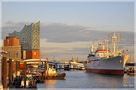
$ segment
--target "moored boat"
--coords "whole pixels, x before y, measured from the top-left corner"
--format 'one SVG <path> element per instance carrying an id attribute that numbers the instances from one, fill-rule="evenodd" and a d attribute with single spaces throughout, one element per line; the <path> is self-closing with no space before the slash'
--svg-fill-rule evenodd
<path id="1" fill-rule="evenodd" d="M 45 79 L 48 80 L 65 80 L 65 77 L 67 75 L 63 72 L 57 72 L 55 68 L 51 67 L 47 67 L 47 69 L 45 73 Z M 48 66 L 48 65 L 47 64 L 47 66 Z"/>
<path id="2" fill-rule="evenodd" d="M 108 40 L 104 42 L 105 43 L 98 44 L 97 48 L 95 48 L 92 44 L 91 49 L 91 51 L 89 55 L 88 56 L 88 62 L 85 67 L 87 72 L 97 73 L 101 74 L 105 74 L 120 75 L 124 75 L 124 68 L 125 64 L 128 59 L 128 54 L 126 52 L 119 50 L 118 51 L 116 46 L 118 45 L 118 37 L 116 33 L 113 33 L 112 38 L 112 45 L 113 49 L 109 49 L 108 45 L 108 41 L 107 43 Z"/>
<path id="3" fill-rule="evenodd" d="M 46 80 L 65 80 L 65 78 L 66 74 L 64 73 L 56 73 L 56 75 L 48 76 L 45 77 Z"/>

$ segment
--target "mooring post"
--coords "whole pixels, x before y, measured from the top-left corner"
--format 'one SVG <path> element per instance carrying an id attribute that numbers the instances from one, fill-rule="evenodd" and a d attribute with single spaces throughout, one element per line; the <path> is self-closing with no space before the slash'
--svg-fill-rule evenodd
<path id="1" fill-rule="evenodd" d="M 2 59 L 2 80 L 3 88 L 6 89 L 7 87 L 7 59 L 8 58 L 4 57 Z"/>
<path id="2" fill-rule="evenodd" d="M 13 87 L 12 86 L 13 77 L 12 79 L 13 72 L 13 65 L 11 57 L 9 60 L 9 70 L 8 68 L 9 74 L 9 87 Z"/>

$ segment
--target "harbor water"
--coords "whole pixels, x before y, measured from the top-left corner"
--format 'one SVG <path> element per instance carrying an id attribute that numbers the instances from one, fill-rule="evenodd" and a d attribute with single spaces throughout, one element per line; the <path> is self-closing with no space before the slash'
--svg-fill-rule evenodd
<path id="1" fill-rule="evenodd" d="M 56 88 L 83 88 L 81 89 L 86 88 L 86 89 L 93 88 L 121 88 L 134 89 L 135 83 L 134 85 L 135 80 L 133 79 L 136 77 L 132 76 L 131 76 L 124 74 L 124 76 L 110 75 L 104 75 L 100 74 L 88 73 L 84 71 L 64 71 L 66 74 L 66 80 L 46 80 L 44 81 L 46 82 L 37 84 L 37 89 L 39 90 L 45 88 L 43 89 L 47 88 L 51 89 Z"/>

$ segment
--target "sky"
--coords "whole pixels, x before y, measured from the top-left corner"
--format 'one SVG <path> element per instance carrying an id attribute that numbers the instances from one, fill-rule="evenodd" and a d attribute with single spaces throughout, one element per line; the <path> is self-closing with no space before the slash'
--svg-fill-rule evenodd
<path id="1" fill-rule="evenodd" d="M 60 59 L 64 59 L 64 58 L 68 59 L 72 58 L 72 56 L 76 57 L 80 57 L 83 60 L 85 60 L 87 55 L 89 52 L 88 51 L 89 43 L 96 40 L 108 38 L 107 37 L 110 32 L 116 31 L 119 32 L 125 32 L 121 35 L 125 37 L 121 40 L 121 44 L 126 46 L 131 50 L 133 50 L 134 40 L 134 3 L 132 2 L 2 2 L 2 35 L 4 36 L 6 35 L 10 32 L 15 31 L 13 30 L 19 31 L 23 28 L 24 24 L 29 24 L 33 22 L 37 22 L 40 21 L 41 25 L 41 36 L 40 34 L 41 40 L 41 50 L 42 56 L 46 55 L 50 57 L 51 58 Z M 127 40 L 127 44 L 126 42 L 125 40 Z M 127 35 L 127 37 L 124 36 Z M 133 51 L 130 52 L 133 53 Z"/>
<path id="2" fill-rule="evenodd" d="M 116 28 L 133 30 L 134 10 L 134 3 L 132 2 L 88 2 L 90 3 L 86 2 L 3 2 L 2 5 L 2 16 L 3 22 L 12 21 L 16 22 L 20 22 L 24 21 L 27 22 L 31 22 L 39 20 L 42 22 L 49 23 L 55 22 L 64 23 L 72 25 L 79 25 L 92 26 L 96 26 L 100 28 L 107 28 L 111 27 Z"/>

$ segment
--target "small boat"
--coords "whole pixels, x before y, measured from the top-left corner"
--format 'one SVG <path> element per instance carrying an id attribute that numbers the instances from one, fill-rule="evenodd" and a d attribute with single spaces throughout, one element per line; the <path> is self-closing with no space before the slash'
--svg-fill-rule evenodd
<path id="1" fill-rule="evenodd" d="M 48 65 L 47 64 L 47 69 L 45 73 L 45 79 L 48 80 L 65 80 L 65 78 L 66 74 L 63 72 L 57 72 L 55 68 L 51 67 Z"/>
<path id="2" fill-rule="evenodd" d="M 48 80 L 65 80 L 65 78 L 66 74 L 64 73 L 57 73 L 56 75 L 52 76 L 46 76 L 45 79 Z"/>
<path id="3" fill-rule="evenodd" d="M 44 80 L 65 80 L 65 78 L 66 74 L 63 72 L 57 71 L 55 65 L 55 63 L 53 62 L 46 61 L 43 63 L 39 64 L 39 70 L 42 74 L 39 80 L 40 82 L 44 82 Z M 41 77 L 45 76 L 44 77 L 44 78 Z M 42 79 L 41 80 L 41 78 L 42 78 Z"/>

